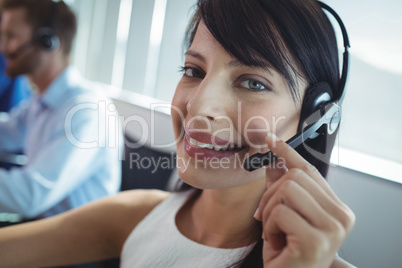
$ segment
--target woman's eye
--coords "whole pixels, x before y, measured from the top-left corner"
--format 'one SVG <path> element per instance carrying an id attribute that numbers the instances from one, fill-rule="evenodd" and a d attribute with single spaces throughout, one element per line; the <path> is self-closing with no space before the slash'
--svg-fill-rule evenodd
<path id="1" fill-rule="evenodd" d="M 181 70 L 184 74 L 184 76 L 192 78 L 204 78 L 205 75 L 204 72 L 196 68 L 188 67 L 182 67 Z"/>
<path id="2" fill-rule="evenodd" d="M 238 84 L 242 87 L 253 90 L 260 91 L 258 90 L 263 90 L 267 89 L 263 84 L 255 80 L 249 79 L 248 79 Z"/>

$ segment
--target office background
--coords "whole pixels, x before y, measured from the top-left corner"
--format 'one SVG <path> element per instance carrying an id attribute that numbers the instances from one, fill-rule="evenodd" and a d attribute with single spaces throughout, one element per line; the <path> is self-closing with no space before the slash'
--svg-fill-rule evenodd
<path id="1" fill-rule="evenodd" d="M 355 212 L 357 216 L 356 226 L 340 252 L 342 256 L 359 267 L 399 267 L 402 262 L 402 215 L 400 207 L 402 203 L 402 126 L 400 107 L 402 96 L 402 18 L 400 14 L 402 7 L 402 2 L 397 0 L 368 1 L 326 0 L 325 2 L 334 8 L 340 15 L 348 30 L 351 43 L 351 65 L 341 127 L 338 140 L 332 159 L 333 166 L 329 176 L 329 182 L 338 194 Z M 185 28 L 191 15 L 191 8 L 196 0 L 69 0 L 68 2 L 77 13 L 79 24 L 78 33 L 72 55 L 72 61 L 87 78 L 112 86 L 106 88 L 119 91 L 116 98 L 121 95 L 120 89 L 131 96 L 120 109 L 129 114 L 154 102 L 170 103 L 180 75 L 178 69 L 183 63 L 183 41 Z"/>

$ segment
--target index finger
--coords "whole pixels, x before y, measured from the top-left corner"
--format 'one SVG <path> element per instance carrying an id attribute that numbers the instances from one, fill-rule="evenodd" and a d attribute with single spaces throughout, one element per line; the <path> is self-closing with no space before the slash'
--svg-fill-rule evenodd
<path id="1" fill-rule="evenodd" d="M 279 157 L 285 160 L 286 167 L 289 169 L 297 168 L 303 170 L 307 174 L 323 188 L 326 192 L 332 196 L 335 196 L 329 186 L 315 166 L 314 166 L 306 160 L 297 152 L 290 146 L 285 142 L 281 140 L 273 133 L 269 132 L 267 136 L 267 140 L 268 146 L 272 152 L 279 158 Z"/>
<path id="2" fill-rule="evenodd" d="M 266 141 L 270 150 L 276 157 L 285 159 L 286 161 L 286 165 L 288 169 L 297 168 L 301 168 L 305 165 L 309 164 L 309 162 L 307 161 L 301 156 L 290 146 L 285 142 L 279 139 L 274 133 L 270 132 L 267 133 Z"/>

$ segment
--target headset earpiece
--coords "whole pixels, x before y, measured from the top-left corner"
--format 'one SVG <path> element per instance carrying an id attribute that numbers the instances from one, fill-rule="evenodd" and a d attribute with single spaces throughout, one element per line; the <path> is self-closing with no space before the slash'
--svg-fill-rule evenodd
<path id="1" fill-rule="evenodd" d="M 57 50 L 60 46 L 60 40 L 52 28 L 48 27 L 40 27 L 35 31 L 34 38 L 35 43 L 40 46 L 41 49 L 48 51 L 52 51 Z"/>
<path id="2" fill-rule="evenodd" d="M 57 14 L 57 2 L 51 1 L 51 3 L 49 13 L 49 18 L 46 24 L 43 26 L 35 30 L 34 37 L 34 43 L 36 44 L 42 49 L 46 51 L 52 51 L 56 50 L 61 47 L 60 46 L 60 39 L 56 33 L 55 28 L 55 22 Z"/>
<path id="3" fill-rule="evenodd" d="M 303 130 L 303 125 L 309 116 L 319 109 L 325 104 L 331 101 L 333 97 L 333 93 L 330 85 L 326 82 L 320 82 L 311 86 L 307 89 L 303 100 L 300 117 L 298 128 L 299 132 Z M 310 137 L 313 138 L 315 137 Z"/>

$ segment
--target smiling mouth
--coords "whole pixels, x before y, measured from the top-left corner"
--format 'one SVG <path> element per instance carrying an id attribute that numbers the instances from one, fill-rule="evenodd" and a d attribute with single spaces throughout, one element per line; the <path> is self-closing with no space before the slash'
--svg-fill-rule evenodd
<path id="1" fill-rule="evenodd" d="M 197 140 L 190 137 L 188 139 L 190 144 L 194 147 L 200 148 L 203 149 L 209 149 L 217 151 L 237 151 L 243 149 L 243 147 L 238 145 L 230 144 L 219 146 L 221 145 L 215 145 L 198 141 Z"/>

